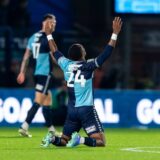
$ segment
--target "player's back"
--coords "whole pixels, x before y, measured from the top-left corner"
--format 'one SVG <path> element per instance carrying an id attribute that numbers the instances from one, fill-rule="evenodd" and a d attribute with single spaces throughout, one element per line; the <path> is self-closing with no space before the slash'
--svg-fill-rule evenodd
<path id="1" fill-rule="evenodd" d="M 51 72 L 52 66 L 51 60 L 50 53 L 49 54 L 50 50 L 48 44 L 48 42 L 46 36 L 44 32 L 43 32 L 40 31 L 36 33 L 32 35 L 29 39 L 27 48 L 30 49 L 31 52 L 36 62 L 35 75 L 47 75 Z"/>
<path id="2" fill-rule="evenodd" d="M 63 67 L 61 64 L 61 68 L 63 69 L 65 79 L 67 82 L 68 91 L 69 95 L 69 105 L 76 107 L 87 106 L 93 106 L 93 88 L 92 83 L 93 73 L 93 69 L 90 69 L 89 66 L 86 65 L 89 64 L 85 61 L 74 61 L 67 59 L 63 59 Z"/>
<path id="3" fill-rule="evenodd" d="M 65 58 L 63 54 L 57 50 L 54 54 L 54 56 L 57 61 L 59 66 L 60 66 L 64 73 L 65 80 L 67 81 L 67 85 L 69 94 L 69 105 L 76 107 L 87 106 L 92 106 L 94 105 L 93 98 L 93 86 L 92 84 L 93 72 L 96 68 L 100 67 L 111 54 L 113 49 L 113 46 L 109 45 L 107 45 L 104 50 L 99 56 L 94 59 L 86 61 L 85 60 L 81 61 L 73 61 L 69 59 Z"/>

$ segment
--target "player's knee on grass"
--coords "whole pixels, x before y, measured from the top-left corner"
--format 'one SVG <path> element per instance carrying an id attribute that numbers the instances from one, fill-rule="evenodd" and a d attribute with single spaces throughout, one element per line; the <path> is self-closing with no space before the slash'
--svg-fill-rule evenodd
<path id="1" fill-rule="evenodd" d="M 65 135 L 62 135 L 61 137 L 61 141 L 65 146 L 67 144 L 70 139 L 71 138 Z"/>
<path id="2" fill-rule="evenodd" d="M 96 141 L 96 146 L 101 146 L 102 147 L 106 146 L 106 142 L 104 133 L 102 132 L 98 133 L 95 133 L 89 136 L 91 138 L 95 139 Z"/>
<path id="3" fill-rule="evenodd" d="M 68 142 L 70 138 L 70 137 L 63 135 L 61 137 L 57 137 L 57 136 L 53 139 L 52 144 L 58 146 L 66 146 L 66 145 Z"/>

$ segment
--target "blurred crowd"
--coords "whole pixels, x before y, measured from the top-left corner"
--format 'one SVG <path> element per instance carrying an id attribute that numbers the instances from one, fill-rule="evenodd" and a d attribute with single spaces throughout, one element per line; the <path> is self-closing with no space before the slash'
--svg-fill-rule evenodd
<path id="1" fill-rule="evenodd" d="M 94 83 L 94 87 L 98 89 L 121 89 L 125 88 L 130 89 L 160 89 L 160 79 L 156 84 L 151 77 L 151 73 L 152 71 L 147 68 L 142 68 L 143 74 L 131 74 L 128 81 L 128 84 L 126 84 L 125 78 L 124 59 L 122 49 L 120 48 L 121 44 L 118 44 L 118 46 L 110 58 L 110 60 L 105 63 L 101 69 L 97 69 L 94 75 L 95 76 Z M 81 33 L 82 38 L 76 39 L 76 42 L 82 42 L 86 49 L 88 54 L 87 58 L 93 58 L 97 56 L 102 52 L 104 47 L 108 41 L 106 43 L 106 34 L 109 40 L 111 30 L 109 29 L 111 25 L 108 22 L 111 21 L 111 17 L 108 21 L 104 19 L 105 11 L 101 12 L 100 13 L 102 6 L 104 10 L 104 5 L 99 6 L 95 5 L 98 3 L 93 4 L 89 11 L 87 7 L 82 10 L 83 5 L 81 5 L 79 0 L 77 8 L 75 6 L 75 18 L 74 29 Z M 31 16 L 28 10 L 28 0 L 0 0 L 0 16 L 1 14 L 0 23 L 0 28 L 7 27 L 11 28 L 13 36 L 18 36 L 28 38 L 31 34 L 29 31 L 32 25 L 31 22 Z M 0 47 L 0 73 L 1 77 L 0 82 L 0 87 L 33 87 L 34 81 L 32 75 L 34 68 L 34 64 L 32 60 L 27 71 L 27 79 L 25 83 L 21 86 L 17 84 L 16 79 L 20 66 L 25 47 L 20 49 L 17 47 L 14 51 L 12 44 L 11 47 L 12 52 L 16 52 L 16 56 L 10 55 L 8 57 L 3 55 L 2 52 L 4 52 L 4 48 Z M 55 63 L 53 73 L 54 71 L 53 84 L 53 88 L 61 86 L 63 79 L 63 75 L 59 67 Z M 59 48 L 66 52 L 69 46 L 68 44 L 66 48 L 66 39 L 69 39 L 69 42 L 72 43 L 70 39 L 74 39 L 69 34 L 66 38 L 66 30 L 64 35 L 58 36 L 57 41 Z M 0 46 L 2 46 L 3 42 L 0 36 Z M 87 1 L 83 0 L 83 3 L 90 5 Z M 93 17 L 89 22 L 88 20 L 89 16 Z M 97 12 L 93 9 L 97 6 Z M 103 21 L 106 21 L 106 23 L 103 27 Z M 6 68 L 9 63 L 9 69 Z M 5 51 L 8 55 L 10 53 Z M 103 30 L 105 31 L 105 36 L 103 31 Z M 74 1 L 75 5 L 76 6 L 76 2 Z M 5 65 L 3 64 L 6 60 Z M 84 34 L 85 32 L 85 36 L 82 36 Z M 136 73 L 138 69 L 134 72 Z M 38 25 L 41 27 L 41 24 Z M 90 0 L 90 4 L 92 1 Z M 87 38 L 83 38 L 87 36 Z M 10 58 L 11 60 L 7 59 Z M 91 30 L 88 29 L 91 28 Z"/>
<path id="2" fill-rule="evenodd" d="M 111 57 L 109 61 L 104 64 L 102 68 L 96 70 L 94 74 L 94 83 L 93 81 L 94 88 L 99 89 L 114 89 L 118 90 L 123 89 L 125 88 L 124 75 L 125 74 L 123 70 L 121 57 L 116 54 Z M 9 78 L 9 79 L 4 77 L 8 77 L 8 75 L 5 75 L 6 72 L 2 72 L 5 70 L 4 66 L 0 66 L 1 70 L 1 76 L 5 78 L 0 79 L 0 86 L 3 87 L 25 87 L 30 88 L 34 86 L 34 81 L 33 76 L 34 68 L 32 63 L 32 61 L 27 70 L 25 83 L 22 85 L 17 84 L 16 79 L 17 76 L 19 72 L 20 66 L 20 61 L 13 61 L 11 66 L 11 70 L 9 74 Z M 146 89 L 144 90 L 153 89 L 160 89 L 160 86 L 158 85 L 151 79 L 150 74 L 144 71 L 143 75 L 137 76 L 131 75 L 131 77 L 129 80 L 129 84 L 127 88 L 128 89 Z M 63 80 L 63 74 L 60 68 L 55 64 L 54 65 L 53 70 L 52 87 L 53 88 L 61 87 L 61 83 Z"/>
<path id="3" fill-rule="evenodd" d="M 28 1 L 29 0 L 1 0 L 0 3 L 0 16 L 1 14 L 0 22 L 0 26 L 9 26 L 15 31 L 17 31 L 22 28 L 26 29 L 29 28 L 30 24 L 30 15 L 27 9 Z"/>

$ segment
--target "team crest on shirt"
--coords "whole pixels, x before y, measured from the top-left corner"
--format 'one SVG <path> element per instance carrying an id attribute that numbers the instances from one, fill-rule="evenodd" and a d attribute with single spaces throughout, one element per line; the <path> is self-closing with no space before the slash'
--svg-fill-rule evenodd
<path id="1" fill-rule="evenodd" d="M 68 71 L 73 72 L 73 71 L 77 71 L 79 67 L 83 66 L 82 65 L 74 64 L 70 64 L 68 67 Z"/>

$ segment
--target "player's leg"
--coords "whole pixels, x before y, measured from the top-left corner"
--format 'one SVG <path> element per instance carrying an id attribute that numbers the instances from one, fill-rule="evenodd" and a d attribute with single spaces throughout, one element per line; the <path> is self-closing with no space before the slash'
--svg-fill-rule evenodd
<path id="1" fill-rule="evenodd" d="M 61 135 L 63 136 L 58 137 L 60 136 L 56 136 L 52 134 L 48 134 L 43 141 L 43 144 L 42 142 L 41 146 L 46 147 L 47 147 L 51 144 L 55 145 L 56 146 L 66 146 L 67 143 L 70 139 L 71 138 L 63 134 Z"/>
<path id="2" fill-rule="evenodd" d="M 51 134 L 46 137 L 43 144 L 42 145 L 43 147 L 47 147 L 51 144 L 55 145 L 56 146 L 66 146 L 69 141 L 71 138 L 72 133 L 77 132 L 79 132 L 80 128 L 81 128 L 79 124 L 77 127 L 77 124 L 72 125 L 72 123 L 70 124 L 66 124 L 69 122 L 65 123 L 63 130 L 63 132 L 62 136 L 58 137 L 58 136 L 51 135 Z"/>
<path id="3" fill-rule="evenodd" d="M 88 117 L 90 117 L 86 122 L 85 124 L 84 122 L 84 128 L 88 136 L 89 137 L 85 137 L 85 142 L 84 144 L 88 146 L 94 146 L 92 147 L 99 146 L 105 146 L 106 144 L 106 142 L 103 127 L 102 129 L 102 125 L 100 121 L 96 110 L 95 107 L 92 107 L 90 111 L 88 113 Z"/>
<path id="4" fill-rule="evenodd" d="M 38 101 L 39 105 L 40 103 L 42 107 L 43 105 L 42 111 L 44 118 L 46 122 L 46 124 L 49 129 L 49 131 L 55 132 L 55 129 L 53 125 L 52 124 L 52 112 L 50 107 L 52 103 L 52 96 L 50 90 L 49 92 L 51 80 L 51 76 L 50 74 L 47 76 L 38 76 L 37 82 L 36 89 L 37 90 L 40 92 L 39 96 L 36 97 L 36 101 Z"/>
<path id="5" fill-rule="evenodd" d="M 30 125 L 33 119 L 39 108 L 43 103 L 43 99 L 44 100 L 46 96 L 44 95 L 40 92 L 36 91 L 35 93 L 35 97 L 34 102 L 32 106 L 28 112 L 27 116 L 25 121 Z"/>
<path id="6" fill-rule="evenodd" d="M 82 144 L 92 147 L 99 147 L 97 146 L 102 147 L 106 146 L 105 145 L 105 137 L 103 132 L 101 133 L 95 133 L 91 135 L 88 135 L 88 137 L 84 137 L 80 136 L 80 134 L 76 132 L 74 132 L 71 137 L 71 140 L 67 143 L 67 147 L 74 147 L 78 145 Z"/>
<path id="7" fill-rule="evenodd" d="M 56 146 L 66 146 L 66 145 L 70 139 L 70 136 L 67 136 L 63 134 L 62 135 L 61 137 L 55 136 L 53 136 L 50 142 L 51 143 Z"/>
<path id="8" fill-rule="evenodd" d="M 97 140 L 96 141 L 96 145 L 92 145 L 91 143 L 88 142 L 88 144 L 86 139 L 86 145 L 91 146 L 105 146 L 106 144 L 106 142 L 104 132 L 97 132 L 99 133 L 94 133 L 90 135 L 87 136 L 90 136 L 85 138 L 88 139 L 86 138 L 90 139 L 89 138 Z"/>
<path id="9" fill-rule="evenodd" d="M 75 113 L 74 115 L 74 110 L 73 110 L 70 112 L 68 111 L 65 123 L 63 129 L 63 133 L 61 137 L 56 136 L 48 137 L 47 138 L 44 144 L 43 145 L 44 147 L 48 147 L 50 143 L 51 144 L 52 143 L 53 145 L 60 146 L 66 146 L 66 145 L 70 139 L 72 134 L 72 133 L 76 132 L 80 132 L 79 131 L 81 127 L 81 124 L 77 117 L 78 117 Z"/>
<path id="10" fill-rule="evenodd" d="M 46 91 L 46 87 L 45 86 L 47 78 L 47 76 L 37 76 L 35 77 L 36 83 L 35 91 L 36 89 L 34 102 L 33 104 L 29 111 L 28 111 L 26 119 L 22 125 L 21 126 L 19 130 L 19 133 L 23 136 L 29 136 L 30 138 L 31 134 L 30 136 L 28 132 L 29 126 L 31 123 L 40 106 L 43 105 L 43 101 L 46 99 L 47 95 L 43 93 L 45 92 L 43 91 Z"/>
<path id="11" fill-rule="evenodd" d="M 48 128 L 48 132 L 44 138 L 42 140 L 42 145 L 44 144 L 46 139 L 48 138 L 46 137 L 51 137 L 56 135 L 60 136 L 61 134 L 62 133 L 57 132 L 56 131 L 53 124 L 53 110 L 51 109 L 52 101 L 52 95 L 50 90 L 51 76 L 52 75 L 48 75 L 46 80 L 44 84 L 43 94 L 46 95 L 46 96 L 43 102 L 42 107 L 43 105 L 42 111 L 46 124 L 46 125 Z"/>
<path id="12" fill-rule="evenodd" d="M 29 110 L 27 115 L 26 122 L 29 124 L 31 124 L 32 121 L 39 108 L 39 107 L 43 105 L 43 101 L 44 101 L 46 97 L 47 96 L 42 93 L 37 91 L 35 93 L 35 99 L 33 105 L 30 110 Z"/>
<path id="13" fill-rule="evenodd" d="M 79 115 L 81 118 L 82 125 L 84 129 L 88 136 L 89 137 L 82 137 L 76 132 L 72 134 L 72 138 L 71 139 L 67 145 L 69 147 L 73 147 L 80 144 L 84 144 L 88 146 L 94 147 L 99 146 L 105 146 L 105 137 L 103 131 L 103 129 L 101 123 L 99 119 L 96 111 L 95 108 L 91 107 L 83 107 L 79 108 Z"/>
<path id="14" fill-rule="evenodd" d="M 72 134 L 72 133 L 76 132 L 80 132 L 79 131 L 81 127 L 81 124 L 80 123 L 76 117 L 73 119 L 72 118 L 74 117 L 68 116 L 67 116 L 63 129 L 63 133 L 61 139 L 60 137 L 60 141 L 59 142 L 61 143 L 57 143 L 56 141 L 52 141 L 52 145 L 53 144 L 57 146 L 66 146 L 66 145 L 70 139 Z"/>
<path id="15" fill-rule="evenodd" d="M 49 131 L 54 132 L 55 132 L 55 129 L 53 125 L 53 116 L 52 118 L 53 114 L 52 112 L 53 112 L 51 108 L 52 102 L 52 96 L 51 91 L 48 90 L 48 93 L 46 97 L 43 102 L 43 106 L 42 110 L 43 114 L 44 117 L 46 122 L 46 126 L 47 126 Z"/>
<path id="16" fill-rule="evenodd" d="M 31 136 L 28 131 L 29 127 L 29 126 L 31 123 L 40 106 L 42 105 L 43 101 L 44 100 L 46 96 L 40 92 L 36 91 L 35 94 L 35 98 L 34 102 L 32 106 L 29 110 L 27 114 L 27 116 L 25 120 L 22 124 L 19 130 L 20 135 L 28 137 L 32 137 Z"/>

